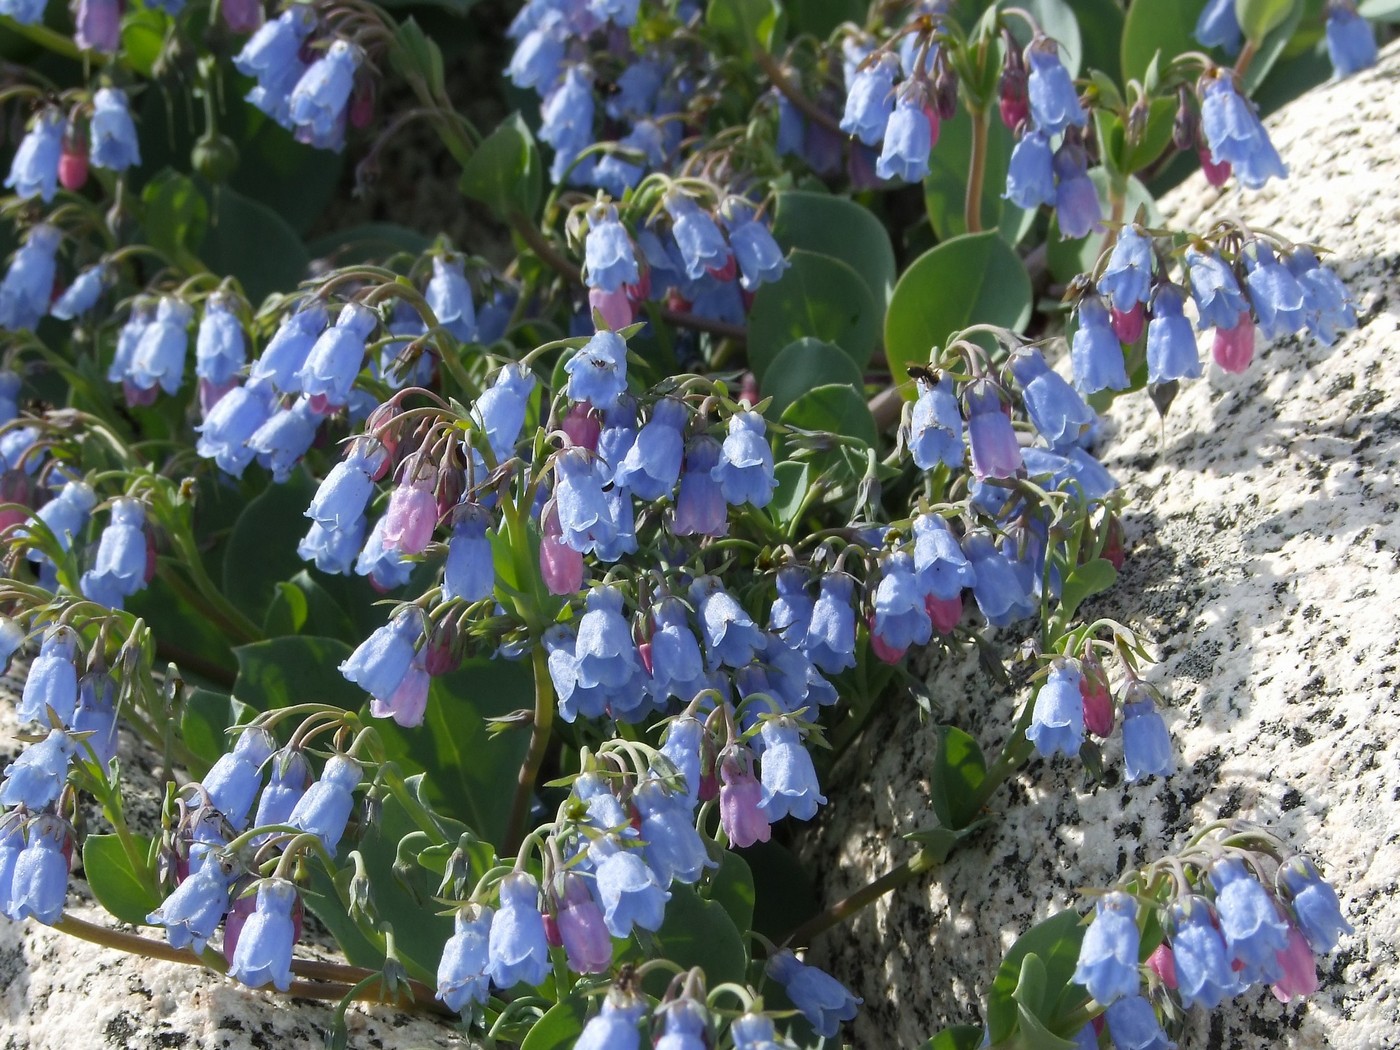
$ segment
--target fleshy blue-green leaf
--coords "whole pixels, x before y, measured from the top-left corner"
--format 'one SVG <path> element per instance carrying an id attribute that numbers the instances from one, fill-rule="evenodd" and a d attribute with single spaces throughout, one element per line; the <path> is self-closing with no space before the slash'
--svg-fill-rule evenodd
<path id="1" fill-rule="evenodd" d="M 858 391 L 847 385 L 831 384 L 810 390 L 795 400 L 782 414 L 782 423 L 808 430 L 829 432 L 855 438 L 873 446 L 876 441 L 876 426 L 866 402 Z"/>
<path id="2" fill-rule="evenodd" d="M 1126 79 L 1142 80 L 1154 56 L 1160 52 L 1162 67 L 1184 51 L 1201 49 L 1194 36 L 1194 26 L 1207 0 L 1149 0 L 1129 6 L 1122 35 L 1121 50 L 1122 75 Z"/>
<path id="3" fill-rule="evenodd" d="M 976 811 L 971 805 L 971 798 L 986 776 L 986 762 L 976 738 L 951 725 L 940 725 L 936 727 L 937 739 L 930 775 L 930 802 L 935 814 L 944 827 L 954 830 L 962 829 L 976 818 Z"/>
<path id="4" fill-rule="evenodd" d="M 888 302 L 898 275 L 894 252 L 884 225 L 866 208 L 846 198 L 828 194 L 794 190 L 780 193 L 777 197 L 773 231 L 775 238 L 784 249 L 799 249 L 829 256 L 847 263 L 864 281 L 881 313 Z"/>
<path id="5" fill-rule="evenodd" d="M 819 386 L 841 384 L 860 390 L 863 378 L 861 371 L 849 355 L 834 345 L 810 338 L 795 341 L 779 352 L 768 369 L 762 387 L 762 396 L 773 398 L 768 413 L 772 417 L 780 417 L 785 409 L 804 394 Z"/>
<path id="6" fill-rule="evenodd" d="M 247 505 L 236 521 L 223 553 L 222 592 L 239 610 L 256 622 L 261 623 L 276 592 L 277 583 L 291 578 L 304 570 L 305 564 L 297 553 L 297 545 L 312 523 L 304 514 L 315 492 L 315 486 L 304 470 L 297 470 L 283 484 L 270 484 Z"/>
<path id="7" fill-rule="evenodd" d="M 464 167 L 459 184 L 462 192 L 490 206 L 503 218 L 516 211 L 532 218 L 539 205 L 542 193 L 543 168 L 538 149 L 528 127 L 518 114 L 511 114 L 476 149 Z"/>
<path id="8" fill-rule="evenodd" d="M 137 850 L 143 855 L 141 869 L 137 869 L 116 834 L 89 834 L 84 841 L 82 853 L 84 874 L 99 903 L 118 920 L 140 926 L 146 924 L 146 916 L 160 905 L 161 899 L 155 888 L 155 873 L 150 861 L 151 838 L 134 834 Z"/>
<path id="9" fill-rule="evenodd" d="M 655 935 L 665 956 L 686 969 L 697 965 L 703 969 L 710 987 L 725 981 L 744 982 L 746 972 L 747 958 L 741 933 L 720 903 L 702 900 L 693 888 L 676 883 L 671 886 L 671 898 L 666 907 L 666 919 Z M 667 975 L 661 982 L 661 988 L 670 979 Z"/>
<path id="10" fill-rule="evenodd" d="M 749 319 L 748 339 L 749 365 L 761 381 L 779 352 L 798 339 L 813 338 L 839 346 L 861 369 L 868 363 L 879 335 L 878 309 L 866 284 L 849 265 L 834 257 L 798 249 L 791 254 L 791 267 L 779 281 L 762 286 L 755 295 Z"/>
<path id="11" fill-rule="evenodd" d="M 1045 975 L 1043 998 L 1052 1008 L 1059 1003 L 1070 986 L 1085 928 L 1076 912 L 1066 910 L 1034 926 L 1017 940 L 1003 960 L 988 996 L 987 1007 L 987 1023 L 992 1043 L 1007 1039 L 1017 1026 L 1019 1014 L 1015 993 L 1020 981 L 1023 960 L 1031 953 L 1039 956 Z M 1082 988 L 1076 994 L 1083 995 Z"/>
<path id="12" fill-rule="evenodd" d="M 388 720 L 374 720 L 389 756 L 409 773 L 426 772 L 425 793 L 434 807 L 463 821 L 482 838 L 498 843 L 504 836 L 515 780 L 528 744 L 528 731 L 520 728 L 489 740 L 484 720 L 533 706 L 533 685 L 528 663 L 479 659 L 465 662 L 458 671 L 432 679 L 423 726 L 405 729 Z"/>
<path id="13" fill-rule="evenodd" d="M 1023 263 L 1009 245 L 993 231 L 958 236 L 936 246 L 915 261 L 899 281 L 886 318 L 885 343 L 890 370 L 907 398 L 913 398 L 913 382 L 903 382 L 909 364 L 927 364 L 932 350 L 942 347 L 951 334 L 974 323 L 999 325 L 1017 331 L 1023 330 L 1031 315 L 1032 288 Z"/>
<path id="14" fill-rule="evenodd" d="M 251 303 L 255 306 L 271 293 L 294 288 L 307 274 L 309 256 L 296 232 L 273 209 L 245 197 L 225 185 L 208 191 L 215 208 L 198 255 L 216 274 L 237 277 Z"/>
<path id="15" fill-rule="evenodd" d="M 353 651 L 346 643 L 337 639 L 298 635 L 266 640 L 237 647 L 235 653 L 240 667 L 233 694 L 240 701 L 261 712 L 307 702 L 326 703 L 349 710 L 357 710 L 364 703 L 365 693 L 339 673 L 338 666 Z"/>
<path id="16" fill-rule="evenodd" d="M 582 1031 L 588 1014 L 588 1000 L 577 996 L 569 996 L 552 1006 L 532 1027 L 520 1046 L 520 1050 L 571 1050 Z"/>

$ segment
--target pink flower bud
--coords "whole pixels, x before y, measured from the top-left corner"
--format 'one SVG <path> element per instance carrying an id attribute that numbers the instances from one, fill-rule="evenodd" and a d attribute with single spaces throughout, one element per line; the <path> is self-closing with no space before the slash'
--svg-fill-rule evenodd
<path id="1" fill-rule="evenodd" d="M 412 555 L 421 553 L 431 540 L 437 519 L 437 505 L 430 482 L 404 482 L 396 487 L 391 497 L 383 533 L 384 548 Z"/>
<path id="2" fill-rule="evenodd" d="M 595 311 L 601 316 L 603 323 L 609 330 L 616 331 L 631 324 L 634 318 L 633 307 L 626 290 L 622 287 L 610 292 L 595 288 L 590 288 L 588 295 L 590 311 Z"/>
<path id="3" fill-rule="evenodd" d="M 1289 924 L 1288 939 L 1285 949 L 1275 954 L 1284 975 L 1271 988 L 1273 993 L 1281 1002 L 1288 1003 L 1291 999 L 1310 995 L 1319 988 L 1315 958 L 1304 936 L 1296 926 Z"/>
<path id="4" fill-rule="evenodd" d="M 601 421 L 592 409 L 588 402 L 578 402 L 572 406 L 560 425 L 572 445 L 583 447 L 590 451 L 596 451 L 601 429 Z"/>
<path id="5" fill-rule="evenodd" d="M 875 631 L 875 616 L 871 614 L 867 621 L 870 632 L 869 637 L 871 649 L 881 661 L 891 665 L 898 664 L 903 658 L 908 649 L 897 649 L 887 644 Z"/>
<path id="6" fill-rule="evenodd" d="M 583 554 L 569 547 L 562 539 L 562 531 L 555 506 L 551 500 L 545 513 L 540 548 L 540 569 L 542 578 L 549 592 L 554 595 L 575 595 L 582 588 L 584 572 Z"/>
<path id="7" fill-rule="evenodd" d="M 87 180 L 89 168 L 89 156 L 85 141 L 65 141 L 61 151 L 58 170 L 59 182 L 66 190 L 75 191 L 81 188 Z"/>
<path id="8" fill-rule="evenodd" d="M 1125 313 L 1113 307 L 1110 312 L 1110 321 L 1111 327 L 1120 342 L 1131 345 L 1136 343 L 1142 334 L 1145 322 L 1145 308 L 1143 302 L 1137 302 L 1130 311 Z"/>
<path id="9" fill-rule="evenodd" d="M 1167 988 L 1175 990 L 1178 984 L 1177 979 L 1173 952 L 1167 944 L 1163 943 L 1156 948 L 1147 959 L 1146 966 L 1159 977 Z"/>
<path id="10" fill-rule="evenodd" d="M 1255 326 L 1248 312 L 1241 312 L 1239 321 L 1235 327 L 1230 329 L 1216 328 L 1212 345 L 1212 354 L 1215 361 L 1223 371 L 1236 374 L 1244 372 L 1252 361 L 1255 338 Z"/>
<path id="11" fill-rule="evenodd" d="M 220 10 L 226 25 L 231 32 L 239 34 L 250 34 L 259 28 L 263 21 L 262 7 L 258 0 L 220 0 Z"/>
<path id="12" fill-rule="evenodd" d="M 1205 177 L 1211 186 L 1218 188 L 1224 185 L 1232 174 L 1232 166 L 1227 160 L 1217 164 L 1212 161 L 1209 149 L 1205 147 L 1198 148 L 1198 154 Z"/>
<path id="13" fill-rule="evenodd" d="M 720 773 L 721 784 L 719 792 L 721 826 L 733 845 L 741 848 L 770 840 L 771 830 L 766 814 L 761 808 L 763 787 L 753 773 L 751 757 L 744 748 L 745 755 L 741 757 L 737 748 L 722 758 Z"/>
<path id="14" fill-rule="evenodd" d="M 128 408 L 143 407 L 148 407 L 156 401 L 159 391 L 159 386 L 154 384 L 146 390 L 134 385 L 130 380 L 123 380 L 123 395 Z"/>
<path id="15" fill-rule="evenodd" d="M 948 599 L 940 599 L 930 595 L 925 597 L 925 607 L 932 621 L 934 629 L 940 634 L 947 635 L 951 633 L 960 621 L 963 610 L 963 602 L 961 594 Z"/>
<path id="16" fill-rule="evenodd" d="M 1101 738 L 1106 738 L 1113 731 L 1115 711 L 1104 672 L 1096 660 L 1092 661 L 1086 659 L 1083 663 L 1084 671 L 1080 686 L 1085 726 L 1090 733 Z"/>

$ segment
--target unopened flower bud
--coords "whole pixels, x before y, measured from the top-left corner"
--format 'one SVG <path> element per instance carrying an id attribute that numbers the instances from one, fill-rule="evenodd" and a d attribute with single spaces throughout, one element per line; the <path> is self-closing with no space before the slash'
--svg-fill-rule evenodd
<path id="1" fill-rule="evenodd" d="M 239 156 L 238 149 L 231 139 L 221 133 L 203 134 L 196 142 L 191 153 L 191 164 L 197 173 L 212 184 L 220 184 L 226 181 L 238 165 Z"/>

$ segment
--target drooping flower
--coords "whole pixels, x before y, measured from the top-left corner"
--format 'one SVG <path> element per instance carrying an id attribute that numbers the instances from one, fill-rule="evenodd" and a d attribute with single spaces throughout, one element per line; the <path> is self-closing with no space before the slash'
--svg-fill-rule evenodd
<path id="1" fill-rule="evenodd" d="M 425 290 L 425 299 L 439 323 L 459 342 L 474 342 L 477 338 L 477 325 L 475 309 L 470 285 L 466 277 L 463 261 L 457 257 L 435 256 L 432 261 L 432 275 Z"/>
<path id="2" fill-rule="evenodd" d="M 963 464 L 965 454 L 963 424 L 951 378 L 943 373 L 933 384 L 921 378 L 917 381 L 918 395 L 910 415 L 909 446 L 915 465 L 924 470 L 930 470 L 940 463 L 956 468 Z"/>
<path id="3" fill-rule="evenodd" d="M 58 171 L 63 138 L 67 122 L 59 108 L 49 106 L 40 111 L 16 152 L 4 185 L 26 199 L 38 197 L 46 203 L 52 200 L 58 188 Z"/>
<path id="4" fill-rule="evenodd" d="M 490 926 L 486 972 L 497 989 L 508 990 L 521 983 L 532 986 L 542 983 L 550 971 L 550 960 L 543 919 L 539 909 L 538 882 L 526 872 L 516 871 L 504 877 L 500 885 L 500 906 Z"/>
<path id="5" fill-rule="evenodd" d="M 1328 54 L 1335 72 L 1339 78 L 1348 77 L 1361 70 L 1375 65 L 1378 55 L 1375 33 L 1369 22 L 1359 14 L 1353 0 L 1331 0 L 1328 4 L 1325 31 Z"/>
<path id="6" fill-rule="evenodd" d="M 1139 932 L 1137 922 L 1137 903 L 1128 893 L 1114 891 L 1103 896 L 1096 902 L 1094 919 L 1084 937 L 1073 977 L 1074 982 L 1083 985 L 1098 1003 L 1106 1005 L 1124 996 L 1136 995 L 1140 986 L 1138 964 Z"/>
<path id="7" fill-rule="evenodd" d="M 766 973 L 783 986 L 789 998 L 821 1037 L 832 1038 L 838 1034 L 842 1022 L 851 1020 L 855 1017 L 862 1000 L 851 993 L 837 980 L 818 968 L 802 963 L 791 951 L 782 950 L 772 954 L 765 967 Z"/>
<path id="8" fill-rule="evenodd" d="M 90 162 L 97 167 L 120 172 L 141 163 L 140 151 L 134 123 L 129 110 L 128 98 L 123 91 L 113 88 L 101 88 L 93 95 L 94 109 L 90 123 Z"/>
<path id="9" fill-rule="evenodd" d="M 295 939 L 293 908 L 299 901 L 295 884 L 280 878 L 262 880 L 257 890 L 255 910 L 240 931 L 228 974 L 249 987 L 258 988 L 270 982 L 280 991 L 286 992 L 290 986 L 292 952 Z"/>
<path id="10" fill-rule="evenodd" d="M 1028 89 L 1031 117 L 1037 129 L 1051 136 L 1058 135 L 1071 125 L 1083 127 L 1087 124 L 1087 117 L 1078 97 L 1068 70 L 1060 59 L 1056 42 L 1041 36 L 1032 42 L 1028 50 L 1030 67 Z"/>
<path id="11" fill-rule="evenodd" d="M 867 146 L 876 146 L 883 138 L 894 107 L 894 78 L 898 70 L 898 58 L 885 52 L 874 61 L 856 72 L 850 86 L 840 127 L 842 131 L 854 136 Z"/>
<path id="12" fill-rule="evenodd" d="M 460 1012 L 470 1003 L 485 1003 L 489 995 L 489 980 L 486 972 L 490 931 L 494 914 L 491 908 L 466 904 L 454 916 L 454 932 L 445 945 L 437 973 L 437 997 L 450 1009 Z"/>
<path id="13" fill-rule="evenodd" d="M 1212 161 L 1217 164 L 1229 163 L 1242 185 L 1250 189 L 1259 189 L 1272 177 L 1285 178 L 1287 169 L 1261 123 L 1251 103 L 1239 94 L 1231 74 L 1214 78 L 1206 84 L 1201 106 L 1202 129 L 1210 148 Z"/>
<path id="14" fill-rule="evenodd" d="M 1032 723 L 1025 733 L 1040 755 L 1049 758 L 1058 752 L 1070 757 L 1078 755 L 1084 732 L 1083 707 L 1080 685 L 1082 676 L 1078 667 L 1069 661 L 1056 661 L 1037 694 L 1032 714 Z"/>
<path id="15" fill-rule="evenodd" d="M 761 508 L 770 503 L 776 483 L 773 455 L 765 437 L 766 424 L 763 416 L 756 412 L 743 410 L 733 414 L 729 421 L 728 434 L 721 446 L 719 463 L 712 469 L 712 476 L 719 484 L 727 503 L 734 506 L 746 504 Z"/>
<path id="16" fill-rule="evenodd" d="M 1129 385 L 1122 347 L 1111 327 L 1108 309 L 1097 295 L 1089 295 L 1080 302 L 1078 310 L 1078 327 L 1071 343 L 1071 360 L 1075 386 L 1084 394 L 1093 394 L 1106 389 L 1125 390 Z"/>
<path id="17" fill-rule="evenodd" d="M 799 727 L 788 718 L 773 718 L 763 722 L 759 731 L 764 745 L 761 762 L 761 782 L 764 790 L 761 805 L 770 823 L 789 815 L 801 820 L 810 820 L 827 800 L 821 793 L 810 753 L 803 744 Z"/>

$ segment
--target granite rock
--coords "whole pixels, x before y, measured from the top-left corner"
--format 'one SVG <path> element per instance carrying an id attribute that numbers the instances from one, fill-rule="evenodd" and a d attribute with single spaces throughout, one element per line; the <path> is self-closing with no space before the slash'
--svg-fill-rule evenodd
<path id="1" fill-rule="evenodd" d="M 854 1029 L 856 1046 L 914 1046 L 949 1023 L 981 1023 L 980 1003 L 1003 952 L 1028 926 L 1066 907 L 1086 906 L 1078 890 L 1111 884 L 1123 871 L 1183 844 L 1191 829 L 1219 816 L 1251 817 L 1318 859 L 1357 931 L 1321 962 L 1323 988 L 1306 1002 L 1284 1005 L 1259 989 L 1211 1013 L 1193 1012 L 1180 1045 L 1232 1049 L 1400 1046 L 1400 990 L 1394 932 L 1400 924 L 1400 845 L 1393 820 L 1400 793 L 1400 706 L 1395 693 L 1400 664 L 1400 490 L 1400 376 L 1391 360 L 1397 335 L 1396 276 L 1400 271 L 1400 204 L 1391 189 L 1400 154 L 1394 118 L 1400 51 L 1391 47 L 1378 68 L 1312 92 L 1267 121 L 1292 176 L 1259 192 L 1212 190 L 1196 175 L 1162 202 L 1169 226 L 1197 231 L 1228 218 L 1323 246 L 1356 300 L 1361 325 L 1329 349 L 1304 336 L 1264 345 L 1245 375 L 1227 375 L 1212 366 L 1205 379 L 1185 386 L 1162 424 L 1144 393 L 1115 403 L 1101 449 L 1132 500 L 1125 520 L 1129 560 L 1117 587 L 1085 612 L 1131 622 L 1154 642 L 1160 661 L 1149 679 L 1171 698 L 1166 718 L 1178 748 L 1180 770 L 1169 779 L 1123 785 L 1119 741 L 1105 745 L 1111 784 L 1087 791 L 1078 763 L 1035 761 L 993 799 L 994 823 L 927 882 L 903 888 L 816 942 L 810 955 L 867 1000 Z M 825 900 L 836 900 L 910 855 L 899 834 L 932 822 L 925 774 L 932 733 L 911 704 L 890 714 L 835 771 L 829 820 L 806 845 Z M 972 660 L 943 657 L 929 671 L 934 700 L 994 754 L 1013 717 L 1012 699 L 988 684 Z"/>

